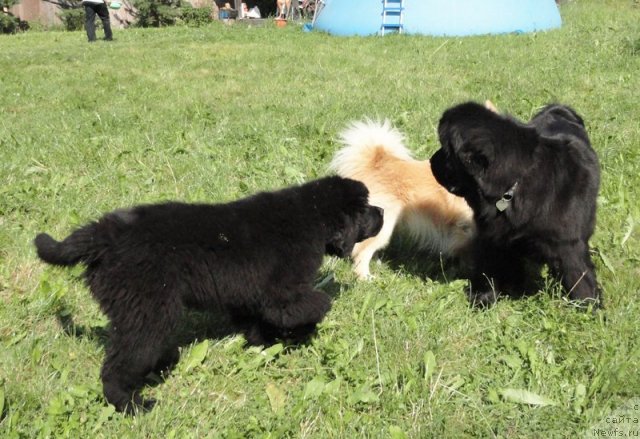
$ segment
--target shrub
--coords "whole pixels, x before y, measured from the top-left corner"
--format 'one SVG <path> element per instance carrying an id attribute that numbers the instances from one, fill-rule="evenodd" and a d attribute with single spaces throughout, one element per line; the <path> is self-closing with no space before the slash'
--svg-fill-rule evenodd
<path id="1" fill-rule="evenodd" d="M 84 11 L 81 0 L 57 0 L 57 5 L 62 9 L 57 15 L 61 20 L 64 29 L 68 31 L 75 31 L 83 29 L 85 18 Z"/>
<path id="2" fill-rule="evenodd" d="M 3 12 L 9 10 L 13 6 L 20 2 L 17 0 L 0 0 L 0 33 L 10 34 L 18 32 L 20 30 L 26 30 L 28 26 L 27 22 L 21 20 L 9 12 Z"/>
<path id="3" fill-rule="evenodd" d="M 208 7 L 194 8 L 189 4 L 185 4 L 181 9 L 181 13 L 180 15 L 183 22 L 187 25 L 197 27 L 202 26 L 208 24 L 211 20 L 212 8 Z"/>
<path id="4" fill-rule="evenodd" d="M 19 19 L 12 15 L 4 13 L 0 11 L 0 33 L 8 34 L 17 32 L 19 25 Z"/>
<path id="5" fill-rule="evenodd" d="M 180 12 L 181 0 L 135 0 L 134 5 L 137 10 L 136 15 L 136 25 L 142 27 L 159 27 L 163 26 L 174 25 L 180 16 Z"/>
<path id="6" fill-rule="evenodd" d="M 58 15 L 62 22 L 65 30 L 70 31 L 82 30 L 84 26 L 85 16 L 84 10 L 80 7 L 69 9 L 63 9 Z"/>

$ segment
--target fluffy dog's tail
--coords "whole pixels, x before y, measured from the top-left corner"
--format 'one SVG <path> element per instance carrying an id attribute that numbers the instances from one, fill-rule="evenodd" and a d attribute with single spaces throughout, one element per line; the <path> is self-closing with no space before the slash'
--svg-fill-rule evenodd
<path id="1" fill-rule="evenodd" d="M 376 122 L 368 120 L 354 122 L 344 131 L 340 135 L 339 141 L 344 145 L 335 155 L 329 166 L 331 170 L 344 177 L 356 178 L 360 174 L 376 168 L 376 162 L 381 161 L 386 154 L 401 160 L 412 160 L 411 154 L 404 144 L 404 136 L 396 129 L 392 127 L 390 121 Z"/>
<path id="2" fill-rule="evenodd" d="M 53 265 L 68 266 L 75 265 L 82 261 L 86 262 L 95 258 L 95 254 L 97 250 L 95 241 L 96 229 L 96 224 L 92 223 L 75 231 L 61 242 L 57 241 L 49 235 L 45 233 L 38 234 L 34 240 L 38 256 L 44 261 Z"/>
<path id="3" fill-rule="evenodd" d="M 97 222 L 92 222 L 76 230 L 61 242 L 56 240 L 46 233 L 39 233 L 34 240 L 38 256 L 44 261 L 50 264 L 62 266 L 71 266 L 80 263 L 90 264 L 99 260 L 101 256 L 108 247 L 113 239 L 118 235 L 132 222 L 135 217 L 130 210 L 120 210 L 108 214 Z"/>

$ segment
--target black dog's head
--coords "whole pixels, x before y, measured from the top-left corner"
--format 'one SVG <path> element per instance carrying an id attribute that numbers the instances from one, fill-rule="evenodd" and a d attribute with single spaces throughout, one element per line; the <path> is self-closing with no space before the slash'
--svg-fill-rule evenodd
<path id="1" fill-rule="evenodd" d="M 369 205 L 368 200 L 368 190 L 364 184 L 358 181 L 337 177 L 333 177 L 335 184 L 333 191 L 333 200 L 337 209 L 334 213 L 331 223 L 331 228 L 326 246 L 326 253 L 333 256 L 345 257 L 350 255 L 355 244 L 378 234 L 383 224 L 383 209 L 378 207 Z"/>
<path id="2" fill-rule="evenodd" d="M 498 114 L 477 103 L 470 102 L 453 107 L 445 112 L 440 121 L 438 130 L 441 147 L 431 158 L 432 171 L 437 181 L 453 194 L 464 197 L 475 212 L 489 203 L 493 205 L 499 200 L 517 183 L 519 170 L 522 166 L 523 158 L 531 155 L 538 142 L 538 135 L 535 128 L 521 123 L 509 117 Z"/>

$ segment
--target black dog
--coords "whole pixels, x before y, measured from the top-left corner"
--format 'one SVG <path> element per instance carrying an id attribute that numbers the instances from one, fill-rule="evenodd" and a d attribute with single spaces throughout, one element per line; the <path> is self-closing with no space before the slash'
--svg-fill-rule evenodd
<path id="1" fill-rule="evenodd" d="M 48 263 L 67 266 L 82 263 L 86 265 L 85 277 L 92 294 L 110 320 L 110 340 L 101 374 L 105 397 L 117 410 L 132 413 L 139 407 L 151 408 L 153 401 L 144 402 L 138 393 L 148 372 L 164 370 L 178 360 L 178 349 L 171 339 L 185 306 L 200 309 L 217 309 L 229 314 L 250 345 L 271 344 L 278 338 L 300 341 L 312 333 L 330 308 L 330 297 L 325 293 L 313 288 L 313 282 L 325 254 L 343 257 L 350 255 L 355 243 L 377 234 L 382 226 L 382 209 L 368 205 L 368 191 L 362 183 L 338 177 L 328 177 L 299 186 L 268 193 L 262 193 L 234 202 L 216 205 L 172 203 L 140 206 L 112 212 L 74 232 L 60 243 L 45 233 L 34 238 L 39 257 Z"/>
<path id="2" fill-rule="evenodd" d="M 441 147 L 431 159 L 432 169 L 436 179 L 452 193 L 464 197 L 473 210 L 478 232 L 474 250 L 470 295 L 472 303 L 484 306 L 495 302 L 496 293 L 522 291 L 527 274 L 524 263 L 526 259 L 549 265 L 551 272 L 560 278 L 563 286 L 573 300 L 600 304 L 600 293 L 589 252 L 588 241 L 594 231 L 600 174 L 598 159 L 590 144 L 582 118 L 568 106 L 554 104 L 546 106 L 527 124 L 491 111 L 476 103 L 465 103 L 447 110 L 441 118 L 438 129 Z"/>

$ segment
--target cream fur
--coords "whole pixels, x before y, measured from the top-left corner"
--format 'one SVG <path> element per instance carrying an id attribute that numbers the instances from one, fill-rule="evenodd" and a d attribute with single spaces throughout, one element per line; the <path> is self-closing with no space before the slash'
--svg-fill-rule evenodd
<path id="1" fill-rule="evenodd" d="M 387 246 L 395 229 L 400 228 L 410 237 L 418 249 L 428 250 L 448 256 L 456 256 L 466 249 L 475 233 L 472 211 L 463 199 L 451 194 L 438 184 L 432 174 L 429 161 L 416 161 L 404 144 L 404 136 L 387 121 L 381 122 L 367 120 L 352 123 L 339 137 L 343 146 L 334 157 L 329 167 L 340 176 L 362 181 L 370 191 L 369 203 L 384 208 L 384 225 L 378 235 L 356 245 L 352 254 L 357 275 L 362 279 L 371 277 L 369 265 L 375 252 Z"/>

